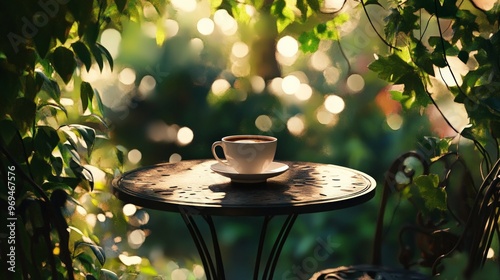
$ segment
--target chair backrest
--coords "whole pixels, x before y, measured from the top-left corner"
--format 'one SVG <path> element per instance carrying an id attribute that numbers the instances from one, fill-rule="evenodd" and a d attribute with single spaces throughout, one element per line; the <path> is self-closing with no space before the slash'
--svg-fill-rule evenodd
<path id="1" fill-rule="evenodd" d="M 384 236 L 384 218 L 389 197 L 391 193 L 401 190 L 411 184 L 415 175 L 415 170 L 411 168 L 407 165 L 407 159 L 414 158 L 422 164 L 424 174 L 428 174 L 429 170 L 429 163 L 421 154 L 415 151 L 409 151 L 399 156 L 391 165 L 385 175 L 384 183 L 383 187 L 381 200 L 378 214 L 372 255 L 372 264 L 377 265 L 381 265 L 382 261 L 382 245 Z"/>
<path id="2" fill-rule="evenodd" d="M 413 221 L 401 226 L 398 237 L 400 249 L 398 259 L 402 266 L 407 269 L 416 265 L 423 267 L 433 268 L 433 273 L 439 273 L 438 268 L 442 259 L 457 250 L 466 252 L 470 257 L 468 270 L 473 270 L 483 265 L 495 232 L 498 228 L 499 203 L 499 162 L 495 166 L 479 189 L 475 188 L 470 174 L 462 158 L 457 153 L 448 153 L 432 161 L 417 151 L 410 151 L 399 156 L 392 164 L 386 173 L 381 201 L 379 210 L 373 247 L 372 264 L 377 265 L 382 265 L 382 246 L 385 232 L 384 223 L 384 216 L 391 193 L 400 193 L 409 187 L 416 187 L 413 183 L 415 178 L 419 175 L 428 175 L 441 170 L 443 175 L 439 178 L 439 183 L 437 187 L 444 191 L 448 196 L 446 208 L 438 211 L 437 218 L 426 211 L 421 203 L 415 201 L 421 198 L 413 197 L 408 198 L 409 202 L 415 206 L 416 216 Z M 421 171 L 418 175 L 415 170 L 415 162 L 420 164 Z M 473 202 L 466 200 L 476 197 Z"/>
<path id="3" fill-rule="evenodd" d="M 477 193 L 473 203 L 466 223 L 458 241 L 454 247 L 448 252 L 439 257 L 433 267 L 433 274 L 439 274 L 442 267 L 442 260 L 450 256 L 456 252 L 464 252 L 468 257 L 467 267 L 464 272 L 466 279 L 470 278 L 474 272 L 483 266 L 488 256 L 494 237 L 499 238 L 500 230 L 499 224 L 500 212 L 500 158 L 484 180 Z M 497 248 L 497 255 L 499 249 Z"/>

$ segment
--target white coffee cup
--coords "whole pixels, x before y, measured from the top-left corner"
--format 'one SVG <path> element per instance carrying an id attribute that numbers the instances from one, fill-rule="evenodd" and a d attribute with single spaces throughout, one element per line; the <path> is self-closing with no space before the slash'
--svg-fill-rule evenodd
<path id="1" fill-rule="evenodd" d="M 275 155 L 277 144 L 277 138 L 271 136 L 257 135 L 230 135 L 222 138 L 222 141 L 217 141 L 212 144 L 212 152 L 214 157 L 221 163 L 231 167 L 241 174 L 255 174 L 262 173 L 273 161 Z M 226 160 L 220 159 L 216 153 L 216 147 L 220 146 L 223 150 Z"/>

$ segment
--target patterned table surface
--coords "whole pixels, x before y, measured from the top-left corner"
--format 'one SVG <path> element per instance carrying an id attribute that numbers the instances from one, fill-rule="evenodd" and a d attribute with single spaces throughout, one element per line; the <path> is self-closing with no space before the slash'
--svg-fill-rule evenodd
<path id="1" fill-rule="evenodd" d="M 295 162 L 281 161 L 290 167 L 288 171 L 280 175 L 269 179 L 263 183 L 247 184 L 230 182 L 231 180 L 212 171 L 210 166 L 218 162 L 214 160 L 189 160 L 176 163 L 164 163 L 133 170 L 118 177 L 112 182 L 115 195 L 123 201 L 147 208 L 177 212 L 187 211 L 191 214 L 228 216 L 253 216 L 282 215 L 321 212 L 353 206 L 364 202 L 374 197 L 376 184 L 375 180 L 365 173 L 352 169 L 335 165 L 306 162 Z"/>

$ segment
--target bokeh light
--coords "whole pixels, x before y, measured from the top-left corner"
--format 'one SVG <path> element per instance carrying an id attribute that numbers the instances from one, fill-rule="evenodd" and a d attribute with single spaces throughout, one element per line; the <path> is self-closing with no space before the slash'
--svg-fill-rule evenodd
<path id="1" fill-rule="evenodd" d="M 215 12 L 213 17 L 215 23 L 219 28 L 222 32 L 224 34 L 228 36 L 235 34 L 238 29 L 237 23 L 235 19 L 225 10 L 224 9 L 220 9 Z"/>
<path id="2" fill-rule="evenodd" d="M 128 256 L 124 254 L 120 254 L 118 257 L 121 262 L 125 265 L 128 266 L 137 265 L 141 263 L 142 262 L 142 258 L 138 256 Z"/>
<path id="3" fill-rule="evenodd" d="M 209 35 L 213 33 L 215 26 L 214 22 L 209 18 L 202 18 L 198 21 L 197 25 L 197 29 L 200 34 L 205 35 Z"/>
<path id="4" fill-rule="evenodd" d="M 183 128 L 180 128 L 177 134 L 177 140 L 180 145 L 187 145 L 191 143 L 194 137 L 194 133 L 193 132 L 190 128 L 186 127 L 181 127 Z"/>
<path id="5" fill-rule="evenodd" d="M 253 92 L 258 93 L 260 93 L 264 91 L 266 85 L 265 81 L 262 77 L 258 76 L 252 76 L 250 79 L 250 81 Z"/>
<path id="6" fill-rule="evenodd" d="M 125 85 L 131 85 L 135 83 L 136 77 L 136 71 L 130 68 L 125 68 L 120 71 L 118 78 L 121 83 Z"/>
<path id="7" fill-rule="evenodd" d="M 190 273 L 188 272 L 190 271 L 184 268 L 179 268 L 174 270 L 171 273 L 171 279 L 174 280 L 187 280 Z"/>
<path id="8" fill-rule="evenodd" d="M 192 12 L 196 9 L 197 5 L 197 1 L 195 0 L 171 0 L 171 4 L 173 5 L 175 9 L 180 10 L 186 12 Z"/>
<path id="9" fill-rule="evenodd" d="M 327 84 L 333 85 L 333 84 L 337 83 L 340 77 L 340 71 L 338 68 L 331 66 L 329 67 L 328 67 L 323 71 L 323 75 Z"/>
<path id="10" fill-rule="evenodd" d="M 311 68 L 317 71 L 324 71 L 331 63 L 329 56 L 324 52 L 320 51 L 317 51 L 311 55 L 309 62 Z"/>
<path id="11" fill-rule="evenodd" d="M 193 266 L 193 274 L 195 278 L 200 279 L 204 277 L 205 276 L 205 272 L 203 266 L 196 264 L 194 265 Z"/>
<path id="12" fill-rule="evenodd" d="M 355 93 L 359 92 L 363 90 L 365 86 L 365 82 L 363 77 L 361 75 L 357 74 L 351 74 L 347 79 L 346 84 L 348 88 L 351 92 Z"/>
<path id="13" fill-rule="evenodd" d="M 232 47 L 232 51 L 231 51 L 234 56 L 238 58 L 242 58 L 248 55 L 249 51 L 249 49 L 248 45 L 242 42 L 235 42 Z"/>
<path id="14" fill-rule="evenodd" d="M 155 7 L 151 3 L 147 2 L 146 1 L 143 5 L 143 14 L 146 19 L 150 20 L 154 20 L 159 16 L 157 11 Z"/>
<path id="15" fill-rule="evenodd" d="M 155 23 L 151 22 L 143 22 L 141 25 L 141 29 L 144 35 L 145 35 L 150 38 L 156 38 L 157 30 L 157 26 Z"/>
<path id="16" fill-rule="evenodd" d="M 343 7 L 344 3 L 347 0 L 324 0 L 320 8 L 321 12 L 326 13 L 332 13 L 337 12 Z"/>
<path id="17" fill-rule="evenodd" d="M 177 35 L 179 31 L 179 26 L 178 22 L 172 19 L 166 19 L 163 24 L 165 29 L 166 29 L 166 34 L 167 38 L 169 38 Z"/>
<path id="18" fill-rule="evenodd" d="M 144 242 L 146 238 L 146 235 L 144 231 L 140 229 L 138 229 L 131 231 L 128 235 L 128 243 L 131 248 L 136 249 L 140 247 Z"/>
<path id="19" fill-rule="evenodd" d="M 147 95 L 155 89 L 156 85 L 156 81 L 154 77 L 150 75 L 147 75 L 142 78 L 140 83 L 138 89 L 142 97 L 146 97 Z"/>
<path id="20" fill-rule="evenodd" d="M 106 216 L 104 214 L 100 213 L 98 214 L 97 215 L 97 220 L 102 223 L 103 222 L 106 220 Z"/>
<path id="21" fill-rule="evenodd" d="M 306 101 L 310 99 L 313 93 L 313 90 L 309 84 L 307 84 L 301 83 L 298 90 L 295 94 L 296 98 L 302 101 Z"/>
<path id="22" fill-rule="evenodd" d="M 294 116 L 287 120 L 287 128 L 288 130 L 292 135 L 299 136 L 303 134 L 305 129 L 305 124 L 302 116 Z"/>
<path id="23" fill-rule="evenodd" d="M 124 205 L 122 209 L 124 215 L 127 216 L 131 216 L 135 214 L 137 210 L 137 207 L 135 205 L 128 203 Z"/>
<path id="24" fill-rule="evenodd" d="M 91 213 L 89 213 L 89 214 L 85 216 L 85 220 L 87 224 L 91 227 L 94 227 L 96 225 L 97 219 L 96 215 Z"/>
<path id="25" fill-rule="evenodd" d="M 272 79 L 270 83 L 269 84 L 268 88 L 270 92 L 278 96 L 283 94 L 282 84 L 283 78 L 279 77 Z"/>
<path id="26" fill-rule="evenodd" d="M 169 163 L 173 163 L 180 162 L 182 159 L 181 155 L 177 153 L 174 153 L 170 155 L 169 159 Z"/>
<path id="27" fill-rule="evenodd" d="M 142 158 L 142 153 L 140 151 L 136 149 L 133 149 L 128 152 L 128 159 L 132 164 L 136 164 L 139 163 Z"/>
<path id="28" fill-rule="evenodd" d="M 279 39 L 278 43 L 277 44 L 277 50 L 282 56 L 287 57 L 289 58 L 294 56 L 297 54 L 299 45 L 296 39 L 292 37 L 287 35 Z"/>
<path id="29" fill-rule="evenodd" d="M 266 132 L 270 130 L 272 126 L 272 121 L 270 117 L 266 115 L 261 115 L 256 118 L 255 123 L 256 127 L 260 130 Z"/>
<path id="30" fill-rule="evenodd" d="M 296 76 L 292 75 L 287 75 L 289 76 L 284 77 L 281 84 L 283 92 L 290 95 L 294 94 L 297 92 L 298 92 L 301 82 L 300 81 Z"/>
<path id="31" fill-rule="evenodd" d="M 330 112 L 334 114 L 338 114 L 343 111 L 345 107 L 345 103 L 343 99 L 339 96 L 335 95 L 332 94 L 332 95 L 327 96 L 324 103 L 325 108 Z"/>
<path id="32" fill-rule="evenodd" d="M 199 56 L 199 55 L 202 51 L 204 49 L 204 45 L 203 41 L 199 38 L 192 38 L 189 43 L 189 46 L 195 56 Z"/>
<path id="33" fill-rule="evenodd" d="M 401 127 L 403 123 L 403 118 L 398 114 L 389 114 L 386 119 L 387 125 L 393 130 L 399 130 Z"/>
<path id="34" fill-rule="evenodd" d="M 121 34 L 118 30 L 111 28 L 107 28 L 109 29 L 104 30 L 101 35 L 100 42 L 108 51 L 114 60 L 118 55 L 119 53 L 119 49 L 121 41 Z"/>
<path id="35" fill-rule="evenodd" d="M 223 79 L 217 79 L 212 83 L 211 90 L 213 93 L 214 94 L 218 96 L 222 96 L 231 86 L 230 84 L 227 80 Z"/>

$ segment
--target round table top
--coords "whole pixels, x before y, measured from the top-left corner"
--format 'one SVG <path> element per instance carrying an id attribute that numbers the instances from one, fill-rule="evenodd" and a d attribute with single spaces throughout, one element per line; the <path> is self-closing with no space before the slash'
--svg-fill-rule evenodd
<path id="1" fill-rule="evenodd" d="M 164 163 L 132 170 L 116 178 L 113 182 L 114 193 L 120 199 L 125 202 L 152 209 L 180 212 L 185 211 L 191 214 L 228 216 L 255 216 L 278 215 L 320 212 L 353 206 L 364 202 L 372 198 L 375 193 L 376 182 L 371 176 L 356 170 L 331 164 L 281 161 L 289 166 L 289 170 L 278 176 L 269 179 L 265 182 L 248 184 L 231 182 L 231 180 L 212 171 L 210 167 L 218 162 L 214 160 L 188 160 L 175 163 Z"/>

